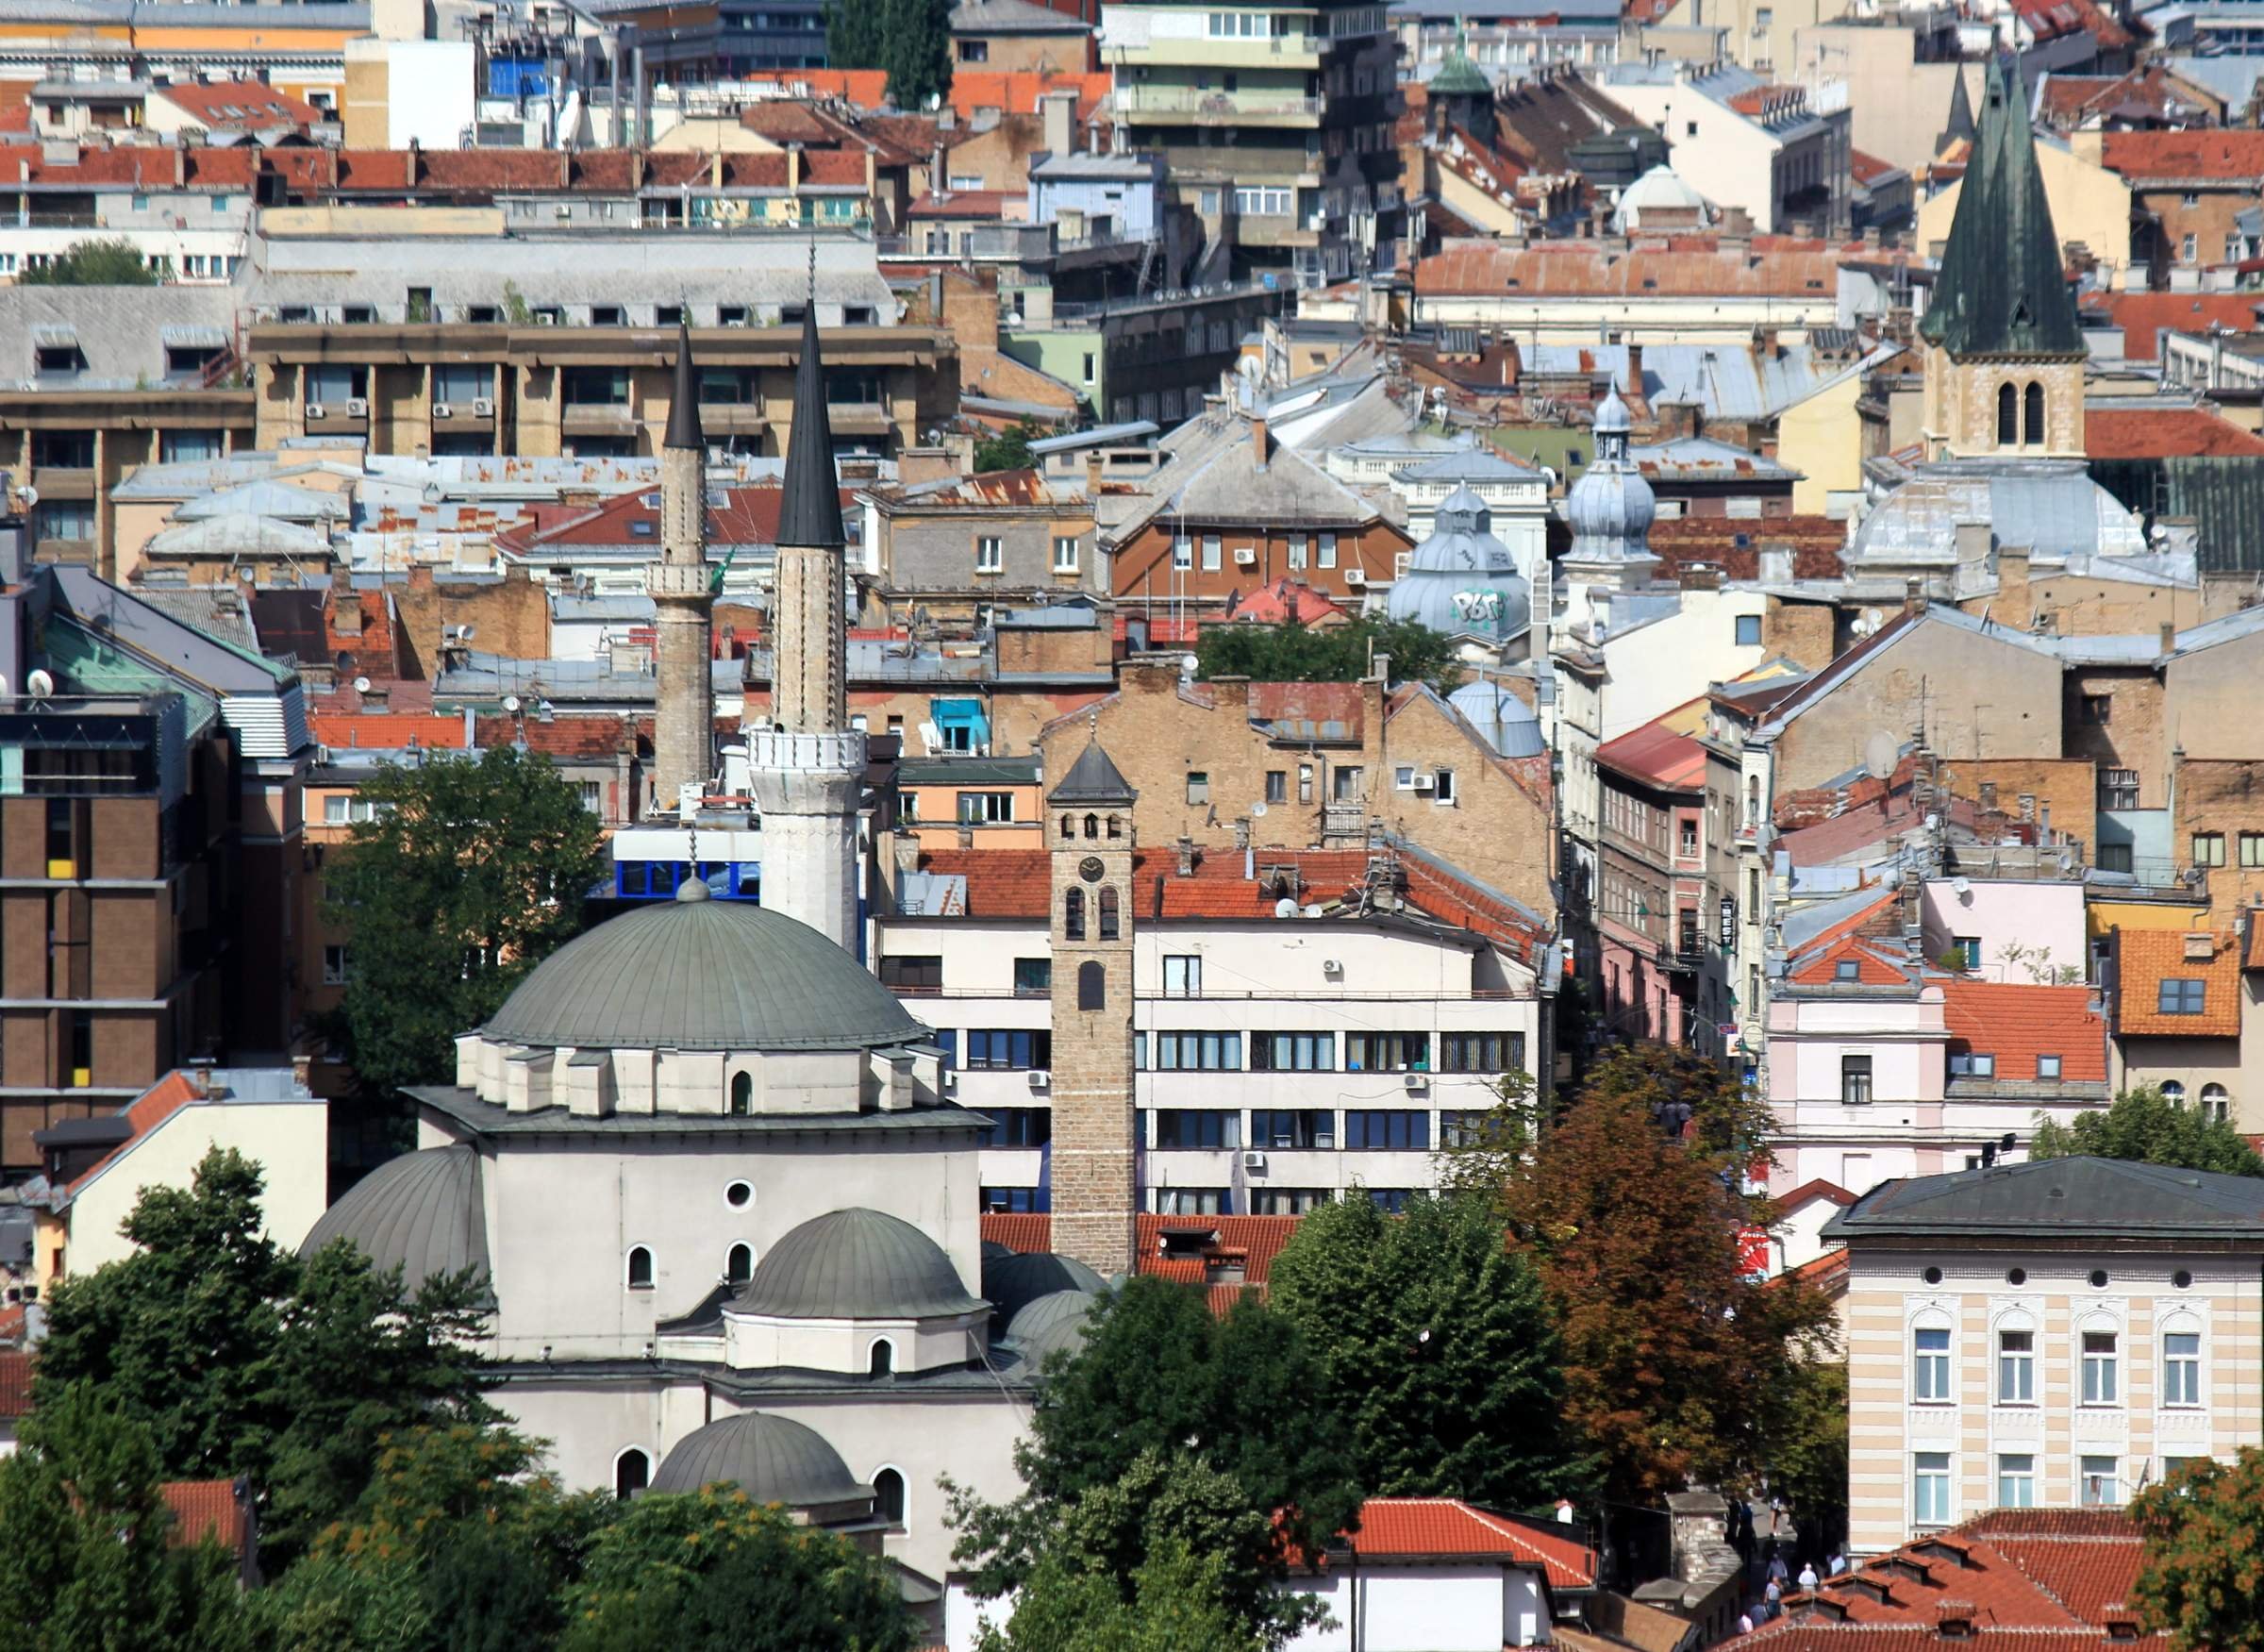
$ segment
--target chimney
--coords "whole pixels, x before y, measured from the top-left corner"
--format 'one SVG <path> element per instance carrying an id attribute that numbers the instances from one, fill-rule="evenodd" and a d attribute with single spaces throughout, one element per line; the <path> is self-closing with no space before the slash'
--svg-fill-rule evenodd
<path id="1" fill-rule="evenodd" d="M 2029 587 L 2031 551 L 2027 546 L 2001 546 L 1998 553 L 1998 604 L 2002 606 L 2004 622 L 2016 626 L 2023 625 L 2022 615 L 2029 609 L 2031 600 Z"/>
<path id="2" fill-rule="evenodd" d="M 1773 323 L 1759 325 L 1755 330 L 1754 341 L 1755 355 L 1761 360 L 1777 359 L 1782 354 L 1779 340 L 1779 328 Z"/>
<path id="3" fill-rule="evenodd" d="M 1938 1602 L 1936 1608 L 1936 1630 L 1940 1638 L 1961 1640 L 1973 1637 L 1974 1630 L 1974 1608 L 1970 1601 L 1944 1599 Z"/>
<path id="4" fill-rule="evenodd" d="M 1103 488 L 1104 463 L 1101 454 L 1096 449 L 1088 449 L 1085 455 L 1085 484 L 1088 502 L 1097 501 L 1101 496 Z"/>
<path id="5" fill-rule="evenodd" d="M 2173 652 L 2176 646 L 2174 624 L 2165 621 L 2159 626 L 2159 652 L 2166 657 Z"/>
<path id="6" fill-rule="evenodd" d="M 954 478 L 961 475 L 956 455 L 943 446 L 919 446 L 901 449 L 898 467 L 898 482 L 903 489 L 926 483 Z"/>
<path id="7" fill-rule="evenodd" d="M 1270 436 L 1266 415 L 1261 411 L 1253 413 L 1249 419 L 1254 469 L 1261 474 L 1267 470 L 1270 458 Z"/>
<path id="8" fill-rule="evenodd" d="M 1904 610 L 1906 614 L 1922 614 L 1926 611 L 1929 601 L 1923 579 L 1917 577 L 1906 578 Z"/>
<path id="9" fill-rule="evenodd" d="M 1073 91 L 1047 92 L 1040 99 L 1041 128 L 1043 148 L 1053 157 L 1068 156 L 1075 151 L 1075 118 L 1078 94 Z"/>
<path id="10" fill-rule="evenodd" d="M 1626 346 L 1626 393 L 1631 397 L 1647 398 L 1644 375 L 1644 352 L 1641 342 L 1630 341 Z"/>
<path id="11" fill-rule="evenodd" d="M 1196 854 L 1194 843 L 1190 837 L 1183 836 L 1175 842 L 1177 872 L 1180 876 L 1190 876 L 1194 874 Z"/>

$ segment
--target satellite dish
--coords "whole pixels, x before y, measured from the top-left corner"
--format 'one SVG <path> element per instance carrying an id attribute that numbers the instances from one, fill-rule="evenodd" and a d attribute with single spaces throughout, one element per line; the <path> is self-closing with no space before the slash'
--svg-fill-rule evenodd
<path id="1" fill-rule="evenodd" d="M 1864 763 L 1866 774 L 1884 782 L 1891 779 L 1899 756 L 1899 743 L 1889 731 L 1882 729 L 1873 732 L 1866 742 Z"/>
<path id="2" fill-rule="evenodd" d="M 1268 805 L 1262 801 L 1253 804 L 1251 811 L 1253 817 L 1262 817 L 1267 812 Z"/>
<path id="3" fill-rule="evenodd" d="M 31 698 L 43 699 L 52 696 L 55 692 L 55 682 L 51 674 L 43 669 L 35 669 L 26 676 L 25 684 L 26 693 Z"/>
<path id="4" fill-rule="evenodd" d="M 1199 659 L 1195 654 L 1190 653 L 1183 657 L 1183 669 L 1191 676 L 1199 667 Z"/>
<path id="5" fill-rule="evenodd" d="M 1300 909 L 1296 900 L 1291 897 L 1284 896 L 1277 901 L 1274 909 L 1276 918 L 1290 918 L 1298 915 Z"/>
<path id="6" fill-rule="evenodd" d="M 1874 607 L 1866 609 L 1863 618 L 1868 626 L 1874 631 L 1883 624 L 1884 614 L 1880 609 Z"/>
<path id="7" fill-rule="evenodd" d="M 357 693 L 367 694 L 373 686 L 370 678 L 365 676 L 357 676 L 352 685 Z"/>
<path id="8" fill-rule="evenodd" d="M 518 695 L 507 695 L 502 703 L 506 713 L 516 714 L 522 709 L 522 701 Z"/>
<path id="9" fill-rule="evenodd" d="M 35 486 L 27 484 L 20 487 L 16 492 L 24 508 L 28 509 L 37 505 L 41 495 Z"/>

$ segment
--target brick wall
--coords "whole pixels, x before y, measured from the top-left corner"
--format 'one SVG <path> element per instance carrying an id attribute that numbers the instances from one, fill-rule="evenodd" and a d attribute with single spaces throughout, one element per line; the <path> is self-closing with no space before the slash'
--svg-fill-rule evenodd
<path id="1" fill-rule="evenodd" d="M 1835 657 L 1836 611 L 1828 603 L 1785 601 L 1772 596 L 1763 618 L 1763 646 L 1772 655 L 1780 655 L 1811 671 L 1820 670 Z"/>
<path id="2" fill-rule="evenodd" d="M 2242 839 L 2250 841 L 2250 858 L 2264 863 L 2264 759 L 2186 759 L 2175 764 L 2172 856 L 2181 864 L 2203 862 L 2206 855 L 2196 853 L 2194 838 L 2209 834 L 2222 841 L 2222 865 L 2208 867 L 2206 887 L 2212 909 L 2223 914 L 2264 898 L 2264 864 L 2242 866 Z"/>
<path id="3" fill-rule="evenodd" d="M 2167 742 L 2163 739 L 2165 696 L 2162 680 L 2151 667 L 2078 667 L 2065 674 L 2063 754 L 2082 760 L 2098 769 L 2129 769 L 2139 776 L 2139 808 L 2158 809 L 2167 804 Z"/>
<path id="4" fill-rule="evenodd" d="M 2049 821 L 2052 830 L 2075 837 L 2084 846 L 2087 859 L 2096 860 L 2096 767 L 2084 759 L 1966 759 L 1943 764 L 1943 781 L 1956 796 L 1982 801 L 1993 794 L 1997 809 L 2011 820 Z M 2031 812 L 2023 816 L 2022 799 L 2029 799 Z"/>

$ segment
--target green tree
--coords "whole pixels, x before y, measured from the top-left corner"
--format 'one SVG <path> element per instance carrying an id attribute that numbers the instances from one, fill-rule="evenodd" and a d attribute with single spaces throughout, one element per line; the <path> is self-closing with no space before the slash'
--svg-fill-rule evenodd
<path id="1" fill-rule="evenodd" d="M 476 759 L 437 756 L 417 766 L 384 765 L 363 783 L 358 796 L 375 807 L 372 818 L 357 825 L 327 868 L 330 920 L 351 926 L 352 974 L 333 1029 L 363 1085 L 381 1094 L 452 1076 L 454 1037 L 489 1018 L 524 974 L 581 929 L 585 896 L 607 867 L 599 824 L 545 758 L 505 745 L 487 750 Z"/>
<path id="2" fill-rule="evenodd" d="M 885 36 L 883 13 L 885 0 L 828 0 L 824 12 L 828 64 L 837 69 L 881 69 Z"/>
<path id="3" fill-rule="evenodd" d="M 984 438 L 976 443 L 974 452 L 974 469 L 977 474 L 1030 468 L 1033 462 L 1028 443 L 1043 435 L 1041 431 L 1026 418 L 1008 428 Z"/>
<path id="4" fill-rule="evenodd" d="M 1412 1200 L 1405 1217 L 1386 1216 L 1372 1200 L 1357 1196 L 1323 1206 L 1307 1216 L 1270 1271 L 1269 1303 L 1297 1327 L 1324 1360 L 1332 1392 L 1351 1418 L 1358 1478 L 1373 1495 L 1459 1497 L 1509 1510 L 1537 1507 L 1582 1490 L 1587 1471 L 1579 1444 L 1558 1426 L 1564 1388 L 1553 1315 L 1528 1256 L 1507 1247 L 1499 1203 L 1482 1193 Z"/>
<path id="5" fill-rule="evenodd" d="M 24 1422 L 19 1451 L 0 1463 L 0 1644 L 27 1652 L 223 1652 L 253 1644 L 239 1597 L 232 1559 L 212 1540 L 190 1549 L 171 1546 L 172 1517 L 162 1499 L 159 1456 L 148 1431 L 88 1384 L 42 1385 L 42 1404 Z"/>
<path id="6" fill-rule="evenodd" d="M 949 93 L 952 77 L 951 0 L 878 0 L 884 29 L 879 66 L 888 70 L 888 96 L 899 109 L 919 109 L 940 102 Z"/>
<path id="7" fill-rule="evenodd" d="M 1443 694 L 1460 684 L 1465 674 L 1451 638 L 1416 623 L 1366 616 L 1343 625 L 1313 628 L 1292 621 L 1275 626 L 1243 624 L 1205 627 L 1196 644 L 1198 676 L 1240 676 L 1261 681 L 1356 681 L 1369 675 L 1375 656 L 1389 656 L 1394 682 L 1423 682 Z"/>
<path id="8" fill-rule="evenodd" d="M 1847 1534 L 1848 1449 L 1848 1370 L 1844 1359 L 1798 1360 L 1791 1369 L 1783 1421 L 1768 1457 L 1771 1490 L 1784 1497 L 1792 1510 L 1807 1544 L 1817 1553 L 1829 1553 L 1842 1545 Z"/>
<path id="9" fill-rule="evenodd" d="M 582 1577 L 566 1590 L 564 1652 L 906 1652 L 915 1642 L 915 1623 L 904 1607 L 893 1569 L 834 1533 L 795 1525 L 780 1509 L 758 1507 L 741 1493 L 711 1486 L 697 1493 L 645 1493 L 602 1529 L 591 1542 Z"/>
<path id="10" fill-rule="evenodd" d="M 2256 1652 L 2264 1646 L 2264 1452 L 2244 1446 L 2231 1464 L 2200 1459 L 2135 1495 L 2128 1508 L 2143 1543 L 2140 1569 L 2130 1597 L 2148 1628 L 2167 1634 L 2172 1652 Z"/>
<path id="11" fill-rule="evenodd" d="M 1751 1488 L 1793 1433 L 1795 1377 L 1803 1361 L 1829 1356 L 1834 1341 L 1832 1310 L 1818 1292 L 1794 1278 L 1757 1283 L 1743 1275 L 1740 1229 L 1773 1219 L 1768 1201 L 1738 1191 L 1756 1160 L 1765 1160 L 1766 1110 L 1745 1088 L 1699 1057 L 1663 1046 L 1640 1044 L 1599 1061 L 1581 1093 L 1518 1166 L 1505 1193 L 1505 1206 L 1556 1310 L 1564 1356 L 1565 1416 L 1601 1458 L 1605 1497 L 1615 1504 L 1650 1505 L 1694 1481 L 1732 1490 Z"/>
<path id="12" fill-rule="evenodd" d="M 287 1560 L 354 1506 L 367 1483 L 384 1434 L 429 1421 L 485 1421 L 486 1363 L 471 1347 L 485 1317 L 469 1278 L 434 1280 L 411 1296 L 396 1273 L 380 1274 L 342 1242 L 302 1263 L 258 1232 L 259 1170 L 232 1150 L 213 1149 L 199 1165 L 190 1190 L 146 1189 L 123 1227 L 137 1248 L 127 1257 L 57 1286 L 35 1382 L 41 1405 L 75 1383 L 92 1383 L 149 1435 L 165 1473 L 184 1479 L 249 1477 L 267 1497 L 262 1539 L 276 1560 Z"/>
<path id="13" fill-rule="evenodd" d="M 1107 1575 L 1080 1569 L 1052 1555 L 1036 1568 L 1019 1595 L 1008 1627 L 988 1626 L 977 1643 L 980 1652 L 1264 1652 L 1267 1641 L 1252 1631 L 1224 1604 L 1227 1567 L 1223 1556 L 1196 1554 L 1183 1539 L 1162 1541 L 1134 1573 L 1129 1599 Z"/>
<path id="14" fill-rule="evenodd" d="M 160 284 L 160 275 L 147 265 L 135 246 L 123 237 L 78 241 L 42 266 L 25 268 L 17 277 L 21 284 L 35 286 L 155 286 Z"/>
<path id="15" fill-rule="evenodd" d="M 2031 1159 L 2090 1156 L 2241 1176 L 2264 1176 L 2264 1160 L 2230 1121 L 2211 1118 L 2199 1110 L 2173 1103 L 2153 1086 L 2122 1092 L 2106 1110 L 2081 1112 L 2067 1124 L 2038 1114 L 2030 1147 Z"/>

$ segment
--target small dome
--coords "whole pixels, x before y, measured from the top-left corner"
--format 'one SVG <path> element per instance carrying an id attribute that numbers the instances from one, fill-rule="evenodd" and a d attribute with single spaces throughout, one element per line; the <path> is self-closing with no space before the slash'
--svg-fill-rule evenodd
<path id="1" fill-rule="evenodd" d="M 696 1429 L 668 1453 L 651 1478 L 650 1491 L 664 1493 L 692 1493 L 716 1482 L 735 1486 L 759 1504 L 780 1504 L 793 1510 L 823 1510 L 851 1516 L 871 1510 L 872 1488 L 857 1480 L 836 1450 L 812 1428 L 785 1418 L 754 1411 L 724 1419 Z"/>
<path id="2" fill-rule="evenodd" d="M 1613 226 L 1623 231 L 1640 228 L 1645 213 L 1670 215 L 1664 227 L 1703 227 L 1712 223 L 1713 206 L 1669 165 L 1662 163 L 1650 169 L 1623 192 L 1613 212 Z"/>
<path id="3" fill-rule="evenodd" d="M 1013 1315 L 1005 1336 L 1017 1349 L 1025 1364 L 1033 1369 L 1042 1365 L 1048 1356 L 1060 1349 L 1075 1350 L 1083 1342 L 1083 1328 L 1097 1301 L 1097 1293 L 1077 1288 L 1054 1292 L 1032 1300 Z"/>
<path id="4" fill-rule="evenodd" d="M 1490 512 L 1481 496 L 1466 487 L 1458 487 L 1436 507 L 1434 532 L 1412 551 L 1407 571 L 1393 581 L 1386 605 L 1387 616 L 1395 621 L 1413 621 L 1448 636 L 1483 638 L 1499 643 L 1526 635 L 1532 624 L 1532 590 L 1507 546 L 1490 530 Z"/>
<path id="5" fill-rule="evenodd" d="M 1540 723 L 1534 711 L 1512 692 L 1494 681 L 1479 677 L 1453 691 L 1448 700 L 1499 756 L 1506 758 L 1540 756 L 1544 750 Z"/>
<path id="6" fill-rule="evenodd" d="M 853 1208 L 812 1218 L 791 1230 L 762 1258 L 730 1307 L 742 1315 L 794 1319 L 922 1319 L 971 1313 L 987 1306 L 968 1293 L 949 1257 L 932 1239 L 907 1221 L 869 1209 Z"/>
<path id="7" fill-rule="evenodd" d="M 1442 58 L 1440 67 L 1428 84 L 1428 93 L 1433 96 L 1477 96 L 1490 98 L 1493 92 L 1492 83 L 1482 69 L 1468 56 L 1465 48 L 1459 43 Z"/>
<path id="8" fill-rule="evenodd" d="M 354 1242 L 379 1272 L 401 1268 L 406 1288 L 413 1292 L 428 1279 L 472 1270 L 484 1276 L 490 1269 L 479 1154 L 472 1145 L 458 1144 L 409 1153 L 378 1166 L 349 1190 L 319 1219 L 299 1247 L 299 1256 L 308 1259 L 339 1238 Z"/>
<path id="9" fill-rule="evenodd" d="M 568 943 L 530 972 L 481 1031 L 490 1039 L 532 1045 L 609 1049 L 772 1050 L 857 1049 L 927 1041 L 931 1036 L 873 975 L 821 933 L 781 913 L 747 902 L 708 899 L 681 892 L 675 901 L 658 902 L 599 925 Z"/>
<path id="10" fill-rule="evenodd" d="M 1632 430 L 1631 414 L 1615 385 L 1608 392 L 1605 400 L 1597 409 L 1593 421 L 1593 433 L 1600 436 L 1609 434 L 1626 434 Z"/>
<path id="11" fill-rule="evenodd" d="M 1656 511 L 1654 491 L 1628 458 L 1628 436 L 1633 422 L 1615 387 L 1597 409 L 1593 424 L 1595 459 L 1568 493 L 1564 509 L 1573 539 L 1563 559 L 1567 564 L 1656 561 L 1646 541 Z"/>
<path id="12" fill-rule="evenodd" d="M 1436 531 L 1484 534 L 1491 532 L 1491 510 L 1483 498 L 1464 484 L 1458 486 L 1438 504 L 1434 513 Z"/>
<path id="13" fill-rule="evenodd" d="M 1106 1282 L 1094 1270 L 1072 1258 L 1049 1252 L 1011 1253 L 1004 1258 L 985 1260 L 982 1271 L 982 1294 L 993 1305 L 994 1318 L 1010 1322 L 1024 1307 L 1046 1295 L 1065 1292 L 1094 1293 L 1105 1289 Z"/>

